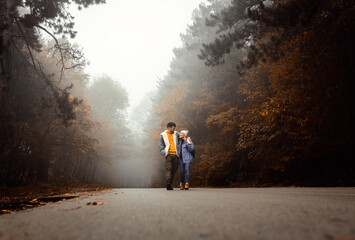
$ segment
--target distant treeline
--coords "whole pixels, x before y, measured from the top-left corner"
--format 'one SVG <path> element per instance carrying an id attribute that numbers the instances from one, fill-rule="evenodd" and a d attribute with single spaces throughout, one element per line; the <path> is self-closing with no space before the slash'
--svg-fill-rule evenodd
<path id="1" fill-rule="evenodd" d="M 231 1 L 209 0 L 207 4 L 201 5 L 193 14 L 194 22 L 182 36 L 183 47 L 174 49 L 175 56 L 171 63 L 170 71 L 159 83 L 158 91 L 155 103 L 156 115 L 160 117 L 160 124 L 152 136 L 155 149 L 160 132 L 170 120 L 176 122 L 179 130 L 187 127 L 197 148 L 197 155 L 192 167 L 192 186 L 260 186 L 283 185 L 324 186 L 355 185 L 354 136 L 354 86 L 355 8 L 354 1 L 334 0 L 294 0 L 282 1 L 236 0 Z"/>
<path id="2" fill-rule="evenodd" d="M 87 77 L 83 70 L 86 64 L 84 57 L 79 47 L 69 43 L 66 37 L 75 37 L 72 19 L 66 8 L 70 1 L 47 1 L 5 1 L 1 1 L 0 32 L 1 53 L 0 96 L 1 103 L 0 116 L 0 186 L 14 186 L 39 182 L 68 183 L 73 182 L 94 182 L 107 183 L 109 178 L 110 164 L 113 159 L 122 158 L 127 154 L 125 138 L 129 133 L 127 126 L 125 110 L 128 104 L 128 98 L 126 90 L 108 76 L 97 77 L 90 85 Z M 85 7 L 94 4 L 92 0 L 77 1 L 78 7 Z M 44 35 L 53 39 L 49 41 L 42 40 Z M 105 0 L 98 0 L 94 2 L 99 4 Z M 59 39 L 54 37 L 64 35 Z"/>

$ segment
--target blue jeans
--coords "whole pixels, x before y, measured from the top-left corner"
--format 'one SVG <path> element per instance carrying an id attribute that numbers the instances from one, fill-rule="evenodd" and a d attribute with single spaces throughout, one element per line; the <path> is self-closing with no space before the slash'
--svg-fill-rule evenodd
<path id="1" fill-rule="evenodd" d="M 180 174 L 181 182 L 183 183 L 185 182 L 190 183 L 190 167 L 191 163 L 183 163 L 182 159 L 180 159 Z"/>

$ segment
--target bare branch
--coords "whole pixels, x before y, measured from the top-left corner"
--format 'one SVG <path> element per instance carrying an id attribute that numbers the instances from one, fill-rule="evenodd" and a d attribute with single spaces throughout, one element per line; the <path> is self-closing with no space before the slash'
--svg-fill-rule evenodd
<path id="1" fill-rule="evenodd" d="M 54 40 L 57 46 L 58 51 L 59 49 L 62 65 L 60 77 L 60 79 L 62 78 L 64 69 L 66 69 L 64 59 L 63 53 L 59 43 L 57 39 L 53 34 L 43 27 L 39 25 L 34 25 L 38 28 L 44 31 L 51 36 Z"/>

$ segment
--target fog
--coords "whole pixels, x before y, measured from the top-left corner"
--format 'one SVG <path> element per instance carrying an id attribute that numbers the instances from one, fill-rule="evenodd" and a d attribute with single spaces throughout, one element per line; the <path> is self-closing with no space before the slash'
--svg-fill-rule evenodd
<path id="1" fill-rule="evenodd" d="M 351 31 L 353 24 L 353 4 L 342 1 L 283 1 L 179 0 L 128 1 L 108 0 L 88 0 L 76 1 L 43 0 L 39 1 L 10 1 L 2 7 L 0 45 L 0 185 L 15 186 L 42 182 L 54 184 L 80 183 L 100 183 L 120 187 L 165 187 L 165 160 L 158 148 L 159 135 L 170 121 L 176 122 L 178 132 L 186 128 L 197 151 L 190 168 L 192 186 L 254 186 L 311 185 L 315 186 L 354 185 L 353 109 L 353 51 L 354 35 Z M 181 178 L 175 175 L 173 186 L 177 186 Z"/>
<path id="2" fill-rule="evenodd" d="M 146 93 L 156 88 L 156 81 L 167 73 L 173 54 L 173 48 L 181 46 L 180 33 L 184 33 L 188 24 L 192 24 L 192 12 L 203 0 L 156 0 L 152 1 L 138 0 L 133 1 L 113 0 L 107 0 L 106 4 L 94 6 L 86 9 L 78 10 L 75 5 L 71 7 L 71 12 L 75 19 L 75 28 L 78 32 L 76 37 L 73 41 L 78 43 L 83 49 L 86 57 L 91 64 L 85 68 L 85 72 L 93 76 L 104 74 L 111 76 L 115 80 L 119 81 L 128 91 L 130 105 L 128 112 L 132 112 L 133 108 L 138 105 Z"/>
<path id="3" fill-rule="evenodd" d="M 151 125 L 147 125 L 147 117 L 155 117 L 150 115 L 153 111 L 151 98 L 156 90 L 157 81 L 167 73 L 173 56 L 173 49 L 183 46 L 180 35 L 185 32 L 188 25 L 192 23 L 192 13 L 203 0 L 182 0 L 126 1 L 108 0 L 105 4 L 79 10 L 73 5 L 70 10 L 75 19 L 75 28 L 78 32 L 76 37 L 73 41 L 82 47 L 89 64 L 84 71 L 90 75 L 91 82 L 103 74 L 110 76 L 112 80 L 117 81 L 127 90 L 129 102 L 124 111 L 126 115 L 127 125 L 129 132 L 122 136 L 129 138 L 127 147 L 118 151 L 110 162 L 111 166 L 102 165 L 102 171 L 98 170 L 99 179 L 105 183 L 123 187 L 145 187 L 158 186 L 164 182 L 163 175 L 164 166 L 163 157 L 158 154 L 158 143 L 146 145 L 147 141 L 151 141 L 149 134 Z M 154 174 L 159 174 L 153 184 Z M 156 125 L 161 124 L 157 117 Z M 127 154 L 121 152 L 126 150 Z"/>

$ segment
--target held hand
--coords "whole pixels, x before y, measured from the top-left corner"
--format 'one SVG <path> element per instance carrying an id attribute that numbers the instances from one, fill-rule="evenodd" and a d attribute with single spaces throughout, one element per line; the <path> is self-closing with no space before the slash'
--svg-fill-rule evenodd
<path id="1" fill-rule="evenodd" d="M 190 143 L 191 142 L 191 138 L 189 136 L 187 139 L 187 143 Z"/>

